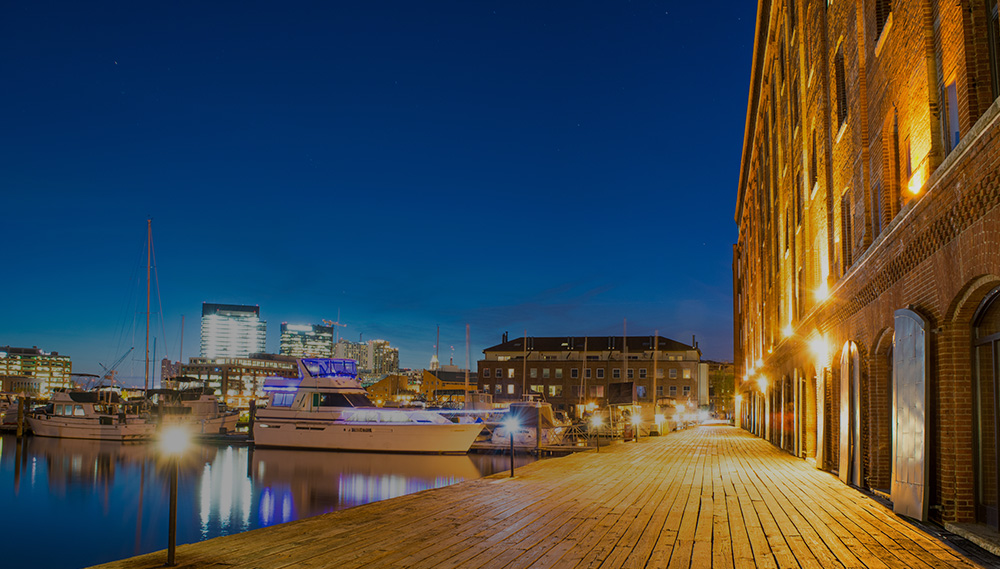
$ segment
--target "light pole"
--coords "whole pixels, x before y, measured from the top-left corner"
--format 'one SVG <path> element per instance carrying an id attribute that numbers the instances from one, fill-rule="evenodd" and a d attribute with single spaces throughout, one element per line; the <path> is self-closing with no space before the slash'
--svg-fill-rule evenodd
<path id="1" fill-rule="evenodd" d="M 177 491 L 179 463 L 181 456 L 189 445 L 190 437 L 187 431 L 179 426 L 166 427 L 161 434 L 160 441 L 161 450 L 168 460 L 168 467 L 170 471 L 170 490 L 169 501 L 167 566 L 175 566 L 176 528 Z"/>
<path id="2" fill-rule="evenodd" d="M 635 432 L 634 437 L 635 442 L 639 441 L 640 434 L 641 416 L 638 414 L 632 416 L 632 423 L 634 427 Z"/>
<path id="3" fill-rule="evenodd" d="M 602 419 L 600 415 L 594 415 L 591 420 L 591 424 L 594 429 L 597 449 L 598 454 L 600 450 L 600 434 L 599 430 L 603 423 Z"/>
<path id="4" fill-rule="evenodd" d="M 515 462 L 514 461 L 514 432 L 517 427 L 518 429 L 518 423 L 513 420 L 508 420 L 506 424 L 509 432 L 510 440 L 510 477 L 514 477 Z"/>

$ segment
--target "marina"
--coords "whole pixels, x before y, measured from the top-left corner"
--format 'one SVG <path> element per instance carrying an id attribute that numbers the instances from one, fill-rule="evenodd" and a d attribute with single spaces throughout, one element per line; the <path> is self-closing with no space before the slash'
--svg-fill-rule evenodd
<path id="1" fill-rule="evenodd" d="M 0 435 L 0 503 L 4 504 L 0 527 L 6 543 L 21 544 L 5 553 L 5 566 L 43 568 L 82 567 L 162 549 L 166 546 L 168 489 L 167 466 L 153 443 L 127 443 L 28 436 L 18 439 L 12 434 Z M 178 544 L 193 543 L 469 480 L 510 468 L 509 456 L 471 453 L 467 455 L 422 455 L 336 452 L 280 449 L 256 449 L 245 443 L 233 444 L 216 435 L 216 443 L 196 444 L 179 464 L 177 534 Z M 517 468 L 535 460 L 526 453 L 515 456 Z M 53 536 L 58 536 L 60 547 L 51 548 Z"/>

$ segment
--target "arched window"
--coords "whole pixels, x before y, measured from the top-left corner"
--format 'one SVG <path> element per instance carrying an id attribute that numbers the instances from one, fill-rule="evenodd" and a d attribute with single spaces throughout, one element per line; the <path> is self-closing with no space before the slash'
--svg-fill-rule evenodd
<path id="1" fill-rule="evenodd" d="M 1000 484 L 998 480 L 997 421 L 998 398 L 997 381 L 998 357 L 1000 349 L 1000 287 L 989 293 L 979 307 L 973 321 L 973 345 L 974 405 L 976 432 L 976 518 L 993 526 L 998 527 L 998 489 Z"/>

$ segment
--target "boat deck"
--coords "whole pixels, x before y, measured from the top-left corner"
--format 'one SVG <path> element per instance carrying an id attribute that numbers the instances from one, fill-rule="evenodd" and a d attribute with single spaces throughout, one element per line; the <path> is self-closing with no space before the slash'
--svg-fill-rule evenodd
<path id="1" fill-rule="evenodd" d="M 178 547 L 178 567 L 247 568 L 339 567 L 475 568 L 644 567 L 805 567 L 987 567 L 997 560 L 985 553 L 958 550 L 888 510 L 879 502 L 741 430 L 726 426 L 706 426 L 655 437 L 534 463 L 517 469 L 513 479 L 506 473 L 284 524 Z M 137 569 L 163 566 L 165 551 L 103 565 L 103 569 Z"/>

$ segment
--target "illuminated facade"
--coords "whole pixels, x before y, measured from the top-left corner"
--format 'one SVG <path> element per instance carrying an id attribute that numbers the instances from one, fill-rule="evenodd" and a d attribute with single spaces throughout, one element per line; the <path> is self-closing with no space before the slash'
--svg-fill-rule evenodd
<path id="1" fill-rule="evenodd" d="M 333 357 L 333 342 L 334 334 L 333 327 L 313 325 L 298 325 L 282 323 L 279 354 L 297 357 L 317 357 L 326 358 Z"/>
<path id="2" fill-rule="evenodd" d="M 214 389 L 219 398 L 231 408 L 248 409 L 251 399 L 264 402 L 267 398 L 263 390 L 264 379 L 271 376 L 298 377 L 296 357 L 260 353 L 244 358 L 191 358 L 189 363 L 181 365 L 181 376 L 174 382 L 164 383 L 174 388 L 205 387 Z"/>
<path id="3" fill-rule="evenodd" d="M 655 397 L 660 405 L 684 403 L 690 410 L 708 404 L 707 367 L 700 364 L 701 353 L 696 345 L 687 345 L 664 337 L 642 336 L 627 336 L 627 342 L 620 336 L 572 337 L 519 337 L 508 340 L 505 334 L 502 343 L 484 350 L 484 359 L 478 361 L 477 389 L 491 393 L 496 404 L 505 404 L 521 400 L 524 394 L 535 395 L 552 404 L 554 409 L 579 417 L 587 404 L 606 405 L 638 405 L 651 410 Z M 646 420 L 652 419 L 652 411 L 645 411 Z"/>
<path id="4" fill-rule="evenodd" d="M 0 347 L 0 383 L 3 391 L 46 397 L 50 396 L 54 389 L 72 387 L 71 377 L 72 365 L 70 357 L 53 352 L 44 352 L 36 347 L 30 348 Z"/>
<path id="5" fill-rule="evenodd" d="M 259 315 L 259 306 L 232 305 L 224 304 L 204 303 L 201 322 L 201 358 L 246 357 L 253 353 L 261 353 L 265 352 L 266 328 L 266 321 L 261 321 Z"/>
<path id="6" fill-rule="evenodd" d="M 782 448 L 840 476 L 846 483 L 885 494 L 897 512 L 921 519 L 932 517 L 946 523 L 980 521 L 997 528 L 1000 490 L 995 368 L 999 365 L 995 333 L 1000 331 L 1000 208 L 1000 30 L 996 0 L 957 3 L 940 0 L 848 2 L 760 0 L 735 219 L 740 234 L 733 252 L 735 368 L 739 424 Z"/>
<path id="7" fill-rule="evenodd" d="M 333 357 L 355 359 L 358 363 L 358 376 L 364 385 L 368 386 L 388 376 L 399 372 L 399 361 L 398 348 L 392 348 L 387 340 L 372 340 L 362 343 L 355 343 L 342 339 L 335 345 Z"/>

